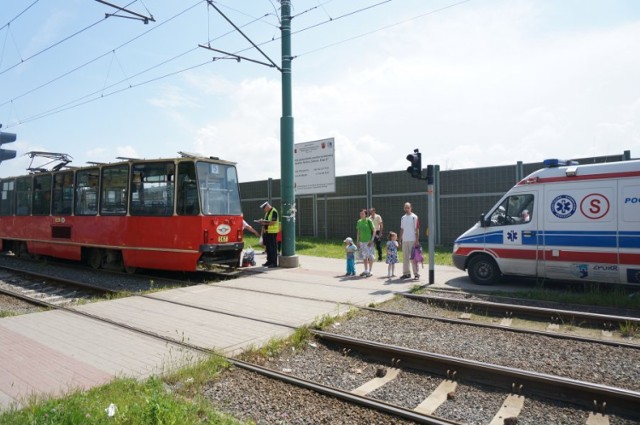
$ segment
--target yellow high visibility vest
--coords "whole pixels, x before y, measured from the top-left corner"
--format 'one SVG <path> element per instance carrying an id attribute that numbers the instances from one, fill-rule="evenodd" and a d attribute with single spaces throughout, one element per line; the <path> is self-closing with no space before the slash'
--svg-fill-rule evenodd
<path id="1" fill-rule="evenodd" d="M 267 233 L 277 233 L 279 232 L 280 224 L 277 220 L 274 224 L 268 225 L 267 229 Z M 272 221 L 272 216 L 274 212 L 278 213 L 276 209 L 272 207 L 269 211 L 265 216 L 265 220 L 268 221 Z"/>

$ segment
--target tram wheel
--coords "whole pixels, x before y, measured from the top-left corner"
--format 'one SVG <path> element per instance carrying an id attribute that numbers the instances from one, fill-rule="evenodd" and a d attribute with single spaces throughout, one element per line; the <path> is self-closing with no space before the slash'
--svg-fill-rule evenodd
<path id="1" fill-rule="evenodd" d="M 137 271 L 137 267 L 131 266 L 123 265 L 124 271 L 128 274 L 135 274 Z"/>
<path id="2" fill-rule="evenodd" d="M 89 266 L 94 269 L 98 269 L 102 267 L 103 263 L 103 256 L 104 258 L 103 251 L 100 249 L 92 249 L 89 251 L 88 262 Z"/>
<path id="3" fill-rule="evenodd" d="M 17 242 L 17 244 L 14 252 L 17 257 L 21 257 L 25 258 L 29 256 L 29 253 L 26 242 Z"/>

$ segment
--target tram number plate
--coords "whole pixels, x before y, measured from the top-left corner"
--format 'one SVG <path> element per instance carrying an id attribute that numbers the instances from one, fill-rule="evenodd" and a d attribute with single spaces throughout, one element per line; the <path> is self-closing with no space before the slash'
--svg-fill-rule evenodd
<path id="1" fill-rule="evenodd" d="M 219 236 L 218 238 L 218 242 L 228 242 L 228 236 Z"/>

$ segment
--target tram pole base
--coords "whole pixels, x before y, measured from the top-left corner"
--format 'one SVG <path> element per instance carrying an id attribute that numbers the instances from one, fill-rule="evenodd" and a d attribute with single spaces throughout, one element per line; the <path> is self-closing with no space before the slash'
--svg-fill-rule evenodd
<path id="1" fill-rule="evenodd" d="M 299 267 L 299 258 L 297 255 L 289 256 L 285 256 L 281 255 L 280 257 L 279 255 L 279 267 L 284 268 L 295 268 Z"/>

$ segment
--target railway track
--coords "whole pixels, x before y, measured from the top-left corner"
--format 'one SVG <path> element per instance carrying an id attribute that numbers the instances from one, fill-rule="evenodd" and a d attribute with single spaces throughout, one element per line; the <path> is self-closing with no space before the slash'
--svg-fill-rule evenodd
<path id="1" fill-rule="evenodd" d="M 424 313 L 413 314 L 409 313 L 404 314 L 431 319 L 496 328 L 509 328 L 528 332 L 569 338 L 606 344 L 636 347 L 640 346 L 640 339 L 632 337 L 633 331 L 640 331 L 640 318 L 629 315 L 616 315 L 564 309 L 560 308 L 539 307 L 501 302 L 484 301 L 428 295 L 405 294 L 398 294 L 406 299 L 415 301 L 425 305 Z M 391 314 L 403 314 L 402 312 L 376 309 Z M 439 314 L 437 309 L 443 309 L 445 314 Z"/>
<path id="2" fill-rule="evenodd" d="M 640 420 L 636 407 L 640 401 L 640 393 L 634 391 L 500 366 L 381 343 L 316 331 L 314 335 L 317 340 L 336 347 L 343 353 L 344 362 L 350 363 L 353 354 L 357 353 L 377 364 L 368 368 L 372 379 L 353 388 L 343 388 L 298 376 L 291 370 L 280 371 L 228 357 L 229 362 L 238 368 L 343 401 L 379 411 L 389 415 L 417 423 L 438 424 L 455 424 L 466 422 L 453 418 L 433 416 L 441 405 L 460 397 L 459 392 L 469 392 L 462 384 L 480 388 L 493 403 L 487 406 L 475 405 L 476 409 L 487 411 L 495 409 L 490 424 L 503 424 L 505 419 L 516 418 L 524 410 L 530 399 L 537 400 L 552 400 L 579 406 L 577 414 L 585 416 L 585 424 L 608 424 L 609 414 Z M 372 393 L 406 373 L 409 370 L 418 370 L 432 382 L 437 379 L 440 383 L 415 406 L 405 406 L 392 401 L 371 397 Z M 215 354 L 212 350 L 142 330 L 114 321 L 78 312 L 71 307 L 51 306 L 88 317 L 149 335 L 167 342 L 209 354 Z M 482 389 L 482 385 L 498 390 L 498 394 Z"/>
<path id="3" fill-rule="evenodd" d="M 584 416 L 583 424 L 607 424 L 610 417 L 615 419 L 614 424 L 620 416 L 626 425 L 640 419 L 635 408 L 640 402 L 640 393 L 627 389 L 597 384 L 514 368 L 386 344 L 378 341 L 368 341 L 322 332 L 315 332 L 316 341 L 335 347 L 342 355 L 344 362 L 351 363 L 355 352 L 372 362 L 363 367 L 371 375 L 369 380 L 356 386 L 342 388 L 333 382 L 323 383 L 306 377 L 292 369 L 278 370 L 231 358 L 227 360 L 238 368 L 327 396 L 371 409 L 412 422 L 434 424 L 455 424 L 469 421 L 454 416 L 446 409 L 447 405 L 473 404 L 474 409 L 492 411 L 490 424 L 503 424 L 505 419 L 514 420 L 522 413 L 526 415 L 528 405 L 545 402 L 551 400 L 569 406 L 577 406 L 574 414 Z M 411 405 L 384 396 L 384 388 L 391 385 L 417 370 L 428 383 L 439 382 L 422 399 Z M 119 326 L 197 351 L 213 354 L 211 350 L 119 323 L 79 312 L 72 307 L 48 303 L 48 307 L 60 309 Z M 476 401 L 464 400 L 471 386 L 492 401 L 486 405 Z M 433 417 L 441 410 L 446 413 Z M 494 390 L 484 390 L 485 386 Z M 358 375 L 364 376 L 361 370 Z"/>
<path id="4" fill-rule="evenodd" d="M 381 372 L 377 369 L 377 376 L 353 391 L 368 394 L 398 378 L 400 373 L 408 369 L 417 370 L 440 379 L 440 383 L 414 410 L 432 413 L 448 400 L 455 398 L 456 388 L 459 382 L 499 389 L 505 396 L 500 409 L 496 412 L 490 424 L 502 424 L 506 418 L 517 418 L 521 410 L 525 408 L 527 398 L 531 397 L 543 400 L 559 401 L 579 406 L 589 413 L 583 417 L 586 424 L 604 423 L 609 413 L 623 416 L 635 420 L 639 420 L 640 392 L 623 389 L 513 368 L 506 367 L 386 344 L 319 331 L 313 331 L 314 336 L 319 340 L 331 345 L 333 349 L 353 354 L 357 353 L 389 366 Z"/>
<path id="5" fill-rule="evenodd" d="M 30 303 L 46 307 L 74 306 L 89 301 L 98 297 L 103 297 L 107 294 L 115 292 L 78 281 L 28 271 L 0 265 L 0 293 L 17 298 Z"/>

